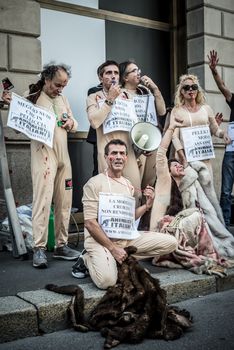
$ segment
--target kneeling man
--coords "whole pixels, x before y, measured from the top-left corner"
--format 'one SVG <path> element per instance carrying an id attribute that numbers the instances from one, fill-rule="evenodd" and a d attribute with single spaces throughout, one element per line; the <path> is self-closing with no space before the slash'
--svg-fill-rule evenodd
<path id="1" fill-rule="evenodd" d="M 80 256 L 77 262 L 73 267 L 73 276 L 79 278 L 83 278 L 89 273 L 93 281 L 98 288 L 105 289 L 116 284 L 118 271 L 116 261 L 120 264 L 127 258 L 127 254 L 124 248 L 131 245 L 137 247 L 136 259 L 142 259 L 169 254 L 177 248 L 177 241 L 172 235 L 154 232 L 138 231 L 134 222 L 152 207 L 154 196 L 154 189 L 148 185 L 143 191 L 146 201 L 144 204 L 135 209 L 135 199 L 133 196 L 138 189 L 134 189 L 129 180 L 122 176 L 123 170 L 127 161 L 127 146 L 122 140 L 116 139 L 112 139 L 105 147 L 104 154 L 107 165 L 105 172 L 91 178 L 84 187 L 83 199 L 83 203 L 85 230 L 85 240 L 84 245 L 85 249 L 85 253 Z"/>

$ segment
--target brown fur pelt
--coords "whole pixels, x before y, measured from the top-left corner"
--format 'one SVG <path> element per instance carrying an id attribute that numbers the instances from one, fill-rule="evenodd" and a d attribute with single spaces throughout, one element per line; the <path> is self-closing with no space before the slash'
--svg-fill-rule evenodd
<path id="1" fill-rule="evenodd" d="M 71 322 L 74 329 L 78 331 L 85 332 L 87 332 L 90 328 L 84 319 L 84 293 L 82 289 L 77 285 L 71 285 L 59 286 L 52 284 L 46 284 L 45 289 L 58 293 L 63 294 L 72 295 L 72 298 L 68 308 L 69 318 Z"/>
<path id="2" fill-rule="evenodd" d="M 118 279 L 116 285 L 107 289 L 107 291 L 100 301 L 91 312 L 86 323 L 84 321 L 83 312 L 84 298 L 82 289 L 78 286 L 65 286 L 59 287 L 52 285 L 47 285 L 46 288 L 53 291 L 65 294 L 72 294 L 74 299 L 81 299 L 73 301 L 69 308 L 72 318 L 72 322 L 75 329 L 83 331 L 90 329 L 100 331 L 105 338 L 104 348 L 109 349 L 121 343 L 139 343 L 145 338 L 159 338 L 167 340 L 177 339 L 182 335 L 184 330 L 191 327 L 192 323 L 192 319 L 188 311 L 179 309 L 173 306 L 167 306 L 166 293 L 160 286 L 159 280 L 152 277 L 137 261 L 132 255 L 136 252 L 136 247 L 128 247 L 126 250 L 129 256 L 120 266 L 118 263 Z"/>

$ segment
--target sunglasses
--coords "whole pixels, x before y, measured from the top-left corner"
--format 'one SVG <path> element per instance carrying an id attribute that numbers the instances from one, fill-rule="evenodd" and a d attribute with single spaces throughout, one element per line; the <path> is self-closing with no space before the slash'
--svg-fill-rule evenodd
<path id="1" fill-rule="evenodd" d="M 189 91 L 191 89 L 195 91 L 198 90 L 198 85 L 197 84 L 194 84 L 190 85 L 186 85 L 182 86 L 182 89 L 186 90 L 184 91 Z"/>

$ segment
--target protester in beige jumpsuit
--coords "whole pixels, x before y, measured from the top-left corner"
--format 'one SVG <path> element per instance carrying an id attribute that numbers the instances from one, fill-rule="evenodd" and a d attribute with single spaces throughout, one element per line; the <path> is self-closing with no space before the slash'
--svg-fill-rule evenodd
<path id="1" fill-rule="evenodd" d="M 138 95 L 153 95 L 157 117 L 160 126 L 160 117 L 165 116 L 166 110 L 165 102 L 159 88 L 151 78 L 145 75 L 141 76 L 141 72 L 134 60 L 129 60 L 124 62 L 120 63 L 119 67 L 120 71 L 120 82 L 122 89 L 122 93 L 126 95 L 128 99 L 132 99 L 134 97 Z M 140 169 L 141 183 L 142 188 L 149 184 L 149 185 L 154 186 L 156 178 L 156 151 L 155 151 L 145 155 L 143 153 L 138 160 L 138 164 Z"/>
<path id="2" fill-rule="evenodd" d="M 101 65 L 99 70 L 100 74 L 100 80 L 103 85 L 103 89 L 100 91 L 90 95 L 87 99 L 87 108 L 88 118 L 92 127 L 96 129 L 97 135 L 98 160 L 99 168 L 99 173 L 104 171 L 107 165 L 104 156 L 103 151 L 106 144 L 111 140 L 117 138 L 122 140 L 127 144 L 128 150 L 128 161 L 123 171 L 123 175 L 130 180 L 134 187 L 135 191 L 134 195 L 138 203 L 139 203 L 142 196 L 141 188 L 143 188 L 147 185 L 147 181 L 145 181 L 143 187 L 141 183 L 142 177 L 138 162 L 135 155 L 129 133 L 125 131 L 116 131 L 105 134 L 103 132 L 103 123 L 107 117 L 111 110 L 113 103 L 118 96 L 125 99 L 129 97 L 125 93 L 121 91 L 118 84 L 119 80 L 119 71 L 118 64 L 113 61 L 107 61 L 102 65 Z M 155 155 L 152 163 L 151 174 L 153 170 L 153 176 L 155 179 L 155 168 L 153 168 L 155 164 Z M 161 98 L 163 102 L 160 112 L 162 114 L 164 110 L 165 106 L 163 98 Z M 100 107 L 98 102 L 105 99 L 105 102 Z M 153 177 L 150 174 L 148 178 L 152 178 Z M 149 168 L 147 168 L 147 172 L 149 172 Z"/>
<path id="3" fill-rule="evenodd" d="M 103 86 L 102 90 L 88 96 L 87 101 L 87 110 L 89 122 L 94 129 L 96 129 L 97 135 L 98 163 L 99 173 L 103 172 L 107 167 L 106 161 L 104 157 L 104 147 L 111 139 L 121 139 L 127 144 L 128 150 L 128 162 L 124 170 L 123 175 L 130 180 L 136 190 L 135 196 L 141 198 L 141 190 L 140 192 L 141 185 L 139 169 L 128 132 L 124 131 L 116 131 L 105 134 L 103 132 L 103 123 L 107 117 L 111 110 L 114 100 L 118 97 L 122 96 L 120 88 L 118 84 L 119 82 L 119 71 L 118 64 L 113 61 L 107 61 L 99 68 L 100 76 L 100 80 Z M 99 100 L 105 100 L 106 102 L 99 106 Z"/>
<path id="4" fill-rule="evenodd" d="M 29 86 L 29 92 L 25 94 L 27 99 L 33 103 L 50 111 L 55 113 L 56 123 L 53 142 L 53 149 L 43 143 L 33 140 L 31 142 L 31 167 L 33 190 L 33 201 L 32 222 L 34 245 L 33 266 L 39 268 L 44 268 L 48 266 L 47 259 L 45 252 L 48 238 L 48 226 L 51 204 L 53 199 L 54 206 L 55 232 L 56 247 L 54 253 L 54 258 L 69 260 L 74 260 L 79 256 L 79 252 L 74 250 L 67 246 L 68 238 L 68 229 L 72 200 L 72 178 L 71 167 L 67 145 L 67 132 L 75 132 L 77 129 L 77 123 L 73 117 L 69 104 L 66 98 L 61 95 L 63 88 L 67 85 L 69 77 L 69 70 L 63 65 L 47 65 L 42 72 L 38 82 Z M 10 103 L 11 98 L 8 92 L 4 92 L 3 98 L 6 102 Z"/>
<path id="5" fill-rule="evenodd" d="M 84 208 L 85 230 L 85 241 L 84 246 L 87 252 L 78 259 L 83 259 L 93 281 L 99 288 L 104 289 L 115 284 L 117 280 L 117 268 L 116 261 L 121 264 L 127 257 L 124 247 L 132 245 L 137 248 L 136 258 L 141 259 L 152 257 L 158 257 L 169 253 L 176 249 L 177 246 L 176 239 L 170 235 L 151 232 L 139 231 L 139 237 L 130 240 L 109 238 L 101 227 L 98 222 L 98 218 L 99 196 L 100 192 L 128 195 L 132 196 L 134 191 L 130 182 L 122 176 L 122 171 L 127 161 L 126 146 L 121 140 L 116 139 L 109 142 L 105 149 L 105 156 L 108 167 L 107 171 L 91 178 L 84 187 L 83 202 Z M 153 188 L 148 185 L 143 194 L 146 198 L 146 203 L 137 208 L 135 213 L 136 219 L 144 214 L 152 206 L 154 195 Z M 73 277 L 82 278 L 77 276 L 74 272 Z"/>
<path id="6" fill-rule="evenodd" d="M 31 141 L 31 165 L 33 189 L 33 213 L 32 218 L 35 247 L 46 247 L 48 234 L 48 223 L 51 203 L 53 197 L 54 206 L 56 245 L 60 246 L 67 243 L 67 233 L 70 216 L 70 212 L 72 201 L 72 176 L 70 160 L 67 145 L 67 132 L 65 128 L 60 127 L 56 124 L 54 132 L 53 148 L 34 140 Z M 74 133 L 77 129 L 77 123 L 73 117 L 68 101 L 64 96 L 58 96 L 52 99 L 42 91 L 37 101 L 37 105 L 45 108 L 51 111 L 55 111 L 60 121 L 64 113 L 67 113 L 74 122 L 72 127 L 69 131 Z"/>
<path id="7" fill-rule="evenodd" d="M 177 86 L 175 96 L 175 106 L 172 110 L 171 115 L 171 119 L 175 119 L 177 117 L 183 119 L 183 127 L 203 126 L 208 125 L 212 136 L 215 135 L 216 137 L 223 138 L 225 143 L 229 143 L 230 141 L 227 133 L 220 128 L 216 120 L 215 115 L 213 111 L 210 106 L 205 103 L 205 98 L 204 93 L 199 83 L 197 76 L 190 74 L 182 75 L 179 80 L 179 84 Z M 176 151 L 180 159 L 184 163 L 186 163 L 186 160 L 183 141 L 180 129 L 176 127 L 173 137 L 172 141 Z M 212 176 L 212 165 L 210 159 L 202 160 L 207 166 Z"/>

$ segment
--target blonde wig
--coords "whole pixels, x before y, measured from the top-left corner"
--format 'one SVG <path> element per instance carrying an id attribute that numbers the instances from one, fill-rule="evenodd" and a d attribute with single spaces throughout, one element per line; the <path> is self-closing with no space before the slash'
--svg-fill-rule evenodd
<path id="1" fill-rule="evenodd" d="M 184 98 L 181 92 L 182 89 L 185 84 L 183 83 L 188 79 L 192 81 L 193 83 L 198 85 L 198 90 L 196 98 L 196 103 L 199 104 L 204 104 L 205 102 L 205 97 L 203 89 L 201 87 L 197 76 L 190 74 L 186 74 L 179 77 L 179 84 L 177 85 L 175 94 L 174 105 L 177 107 L 184 105 Z"/>

